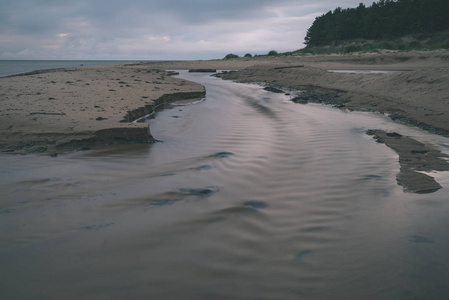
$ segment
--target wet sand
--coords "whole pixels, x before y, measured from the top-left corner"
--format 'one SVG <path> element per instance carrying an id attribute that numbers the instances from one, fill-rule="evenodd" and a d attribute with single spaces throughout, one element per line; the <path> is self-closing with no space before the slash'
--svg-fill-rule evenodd
<path id="1" fill-rule="evenodd" d="M 432 177 L 424 173 L 426 172 L 439 171 L 449 171 L 449 163 L 448 161 L 449 155 L 445 154 L 438 150 L 417 141 L 409 137 L 404 136 L 395 132 L 388 132 L 381 130 L 370 130 L 366 133 L 373 136 L 378 143 L 384 143 L 396 152 L 399 156 L 400 171 L 397 177 L 397 182 L 404 187 L 404 189 L 410 192 L 421 193 L 432 193 L 442 188 L 440 184 Z"/>

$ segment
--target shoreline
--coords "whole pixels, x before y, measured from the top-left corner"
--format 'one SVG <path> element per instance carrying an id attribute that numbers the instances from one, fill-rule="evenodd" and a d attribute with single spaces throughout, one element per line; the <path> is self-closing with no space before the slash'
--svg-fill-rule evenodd
<path id="1" fill-rule="evenodd" d="M 406 123 L 443 136 L 449 136 L 449 50 L 439 50 L 437 51 L 420 51 L 339 55 L 293 56 L 259 57 L 224 60 L 155 62 L 143 63 L 143 65 L 164 69 L 185 69 L 198 68 L 224 70 L 235 70 L 218 76 L 224 79 L 245 83 L 253 83 L 287 88 L 292 90 L 317 89 L 336 91 L 341 95 L 350 100 L 343 103 L 345 108 L 349 110 L 376 112 L 390 115 L 394 121 Z M 387 73 L 335 73 L 328 70 L 353 70 L 366 71 L 370 70 L 387 71 L 403 71 Z"/>
<path id="2" fill-rule="evenodd" d="M 172 77 L 176 73 L 152 69 L 136 65 L 101 65 L 93 66 L 35 71 L 29 73 L 0 78 L 1 91 L 0 128 L 0 152 L 17 154 L 48 153 L 54 155 L 92 146 L 101 145 L 156 142 L 147 123 L 131 122 L 155 111 L 157 106 L 180 100 L 204 98 L 206 93 L 203 85 Z"/>
<path id="3" fill-rule="evenodd" d="M 230 61 L 197 61 L 194 68 L 211 68 L 236 71 L 227 71 L 214 75 L 225 80 L 262 85 L 274 92 L 291 93 L 293 102 L 305 104 L 309 102 L 328 104 L 337 108 L 353 111 L 363 111 L 386 114 L 394 121 L 419 128 L 426 131 L 449 138 L 449 50 L 438 51 L 424 52 L 419 51 L 372 54 L 328 55 L 285 57 L 263 57 L 234 59 Z M 441 185 L 432 177 L 420 172 L 449 171 L 449 165 L 444 158 L 448 156 L 434 149 L 435 145 L 425 145 L 409 137 L 377 130 L 374 128 L 366 134 L 373 134 L 375 138 L 397 153 L 399 157 L 400 170 L 397 176 L 397 183 L 403 187 L 405 191 L 417 193 L 431 193 L 441 189 Z M 170 62 L 164 67 L 180 69 L 192 68 L 192 62 Z M 332 70 L 341 70 L 368 71 L 375 70 L 384 72 L 352 72 L 348 73 L 330 72 Z M 163 64 L 150 64 L 149 65 L 164 68 Z M 241 61 L 241 66 L 236 65 Z"/>
<path id="4" fill-rule="evenodd" d="M 399 157 L 400 172 L 397 175 L 397 183 L 405 188 L 404 190 L 415 193 L 431 193 L 443 188 L 433 177 L 421 172 L 443 171 L 449 171 L 449 155 L 445 154 L 440 151 L 406 136 L 393 132 L 388 132 L 381 130 L 368 130 L 365 134 L 372 136 L 379 143 L 383 143 L 397 153 Z"/>
<path id="5" fill-rule="evenodd" d="M 414 126 L 449 138 L 449 50 L 426 52 L 384 53 L 379 54 L 275 57 L 260 57 L 225 60 L 150 62 L 120 65 L 92 66 L 38 71 L 0 78 L 2 88 L 0 118 L 0 151 L 19 154 L 38 153 L 60 153 L 91 146 L 100 145 L 155 142 L 147 124 L 131 122 L 153 112 L 157 105 L 181 99 L 204 98 L 206 91 L 202 85 L 171 77 L 174 73 L 166 70 L 196 69 L 235 70 L 215 74 L 223 79 L 258 84 L 292 94 L 292 102 L 303 103 L 314 102 L 328 104 L 347 110 L 375 112 L 389 115 L 392 120 Z M 410 153 L 417 154 L 415 147 L 419 142 L 406 137 L 390 141 L 387 133 L 377 132 L 376 137 L 381 136 L 387 146 L 398 153 L 401 169 L 398 175 L 398 184 L 403 185 L 405 190 L 415 192 L 432 192 L 442 187 L 430 177 L 421 173 L 419 166 L 401 165 Z M 444 165 L 441 153 L 425 150 L 424 158 L 436 161 L 428 171 L 436 170 Z M 328 70 L 376 70 L 385 71 L 408 70 L 401 72 L 363 73 L 335 73 Z M 395 146 L 401 143 L 401 150 Z"/>

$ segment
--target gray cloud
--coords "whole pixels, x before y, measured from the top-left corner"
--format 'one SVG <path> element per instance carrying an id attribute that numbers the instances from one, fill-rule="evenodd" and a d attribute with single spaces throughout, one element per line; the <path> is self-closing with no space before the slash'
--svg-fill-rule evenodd
<path id="1" fill-rule="evenodd" d="M 290 0 L 192 0 L 187 1 L 175 0 L 98 0 L 94 1 L 82 0 L 73 1 L 59 0 L 20 0 L 16 1 L 0 0 L 0 59 L 183 59 L 216 58 L 230 52 L 241 53 L 265 53 L 270 50 L 287 51 L 302 48 L 304 35 L 316 16 L 338 7 L 355 7 L 361 2 L 369 5 L 372 1 L 348 0 L 336 1 Z"/>

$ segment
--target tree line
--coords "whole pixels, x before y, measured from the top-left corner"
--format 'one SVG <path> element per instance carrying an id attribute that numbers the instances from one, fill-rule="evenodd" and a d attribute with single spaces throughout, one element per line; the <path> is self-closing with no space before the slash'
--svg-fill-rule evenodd
<path id="1" fill-rule="evenodd" d="M 333 44 L 338 44 L 342 41 L 356 39 L 385 40 L 398 38 L 406 35 L 419 34 L 431 34 L 440 31 L 449 30 L 449 0 L 380 0 L 367 7 L 362 3 L 356 8 L 343 9 L 339 7 L 334 10 L 320 16 L 316 18 L 312 25 L 308 30 L 305 39 L 305 43 L 307 47 L 322 46 Z"/>

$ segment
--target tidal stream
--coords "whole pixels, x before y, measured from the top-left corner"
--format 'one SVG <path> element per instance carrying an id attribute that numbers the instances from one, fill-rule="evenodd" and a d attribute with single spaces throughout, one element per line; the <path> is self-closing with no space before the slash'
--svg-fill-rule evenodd
<path id="1" fill-rule="evenodd" d="M 369 129 L 392 130 L 432 144 L 447 153 L 449 149 L 449 139 L 393 122 L 383 116 L 368 113 L 348 112 L 321 105 L 292 103 L 288 95 L 266 92 L 261 86 L 228 82 L 205 74 L 181 72 L 180 77 L 204 84 L 208 95 L 203 102 L 165 109 L 149 121 L 152 135 L 163 142 L 149 145 L 131 145 L 107 147 L 55 157 L 42 155 L 0 156 L 0 288 L 3 299 L 319 299 L 449 299 L 449 176 L 445 173 L 433 174 L 444 188 L 432 194 L 406 193 L 395 181 L 399 169 L 398 156 L 391 150 L 364 133 Z"/>

